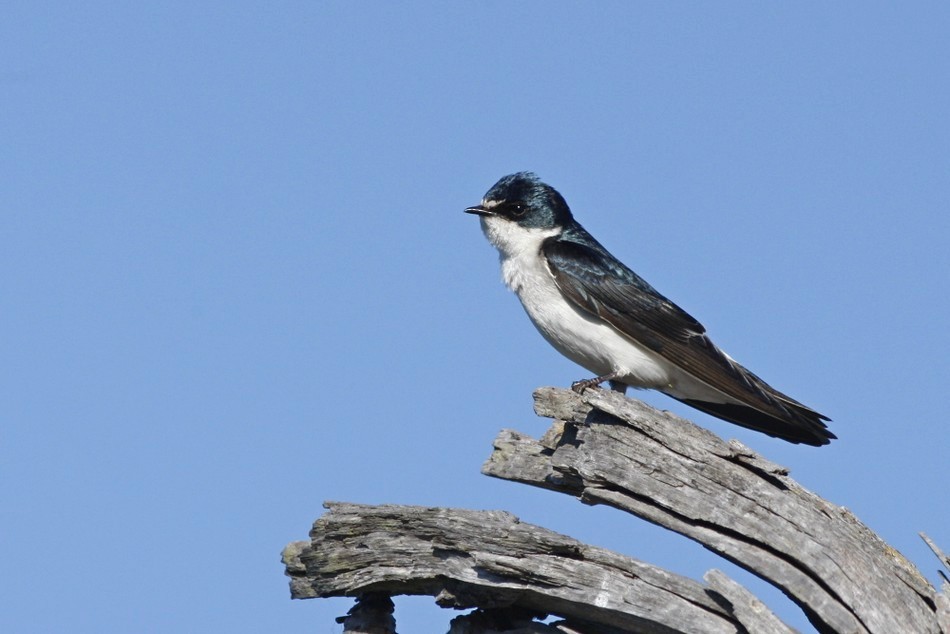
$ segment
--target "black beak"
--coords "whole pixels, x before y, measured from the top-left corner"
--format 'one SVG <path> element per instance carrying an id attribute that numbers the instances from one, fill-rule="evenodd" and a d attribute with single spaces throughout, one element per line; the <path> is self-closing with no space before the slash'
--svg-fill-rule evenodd
<path id="1" fill-rule="evenodd" d="M 495 215 L 493 211 L 485 209 L 482 205 L 470 207 L 465 209 L 464 212 L 481 216 Z"/>

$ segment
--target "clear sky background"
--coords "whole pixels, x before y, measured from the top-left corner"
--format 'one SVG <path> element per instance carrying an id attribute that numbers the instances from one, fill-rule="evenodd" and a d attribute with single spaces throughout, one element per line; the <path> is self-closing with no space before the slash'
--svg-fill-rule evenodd
<path id="1" fill-rule="evenodd" d="M 545 344 L 499 279 L 497 257 L 472 216 L 463 214 L 502 174 L 531 169 L 563 193 L 580 221 L 616 255 L 706 325 L 718 345 L 774 385 L 831 417 L 838 441 L 822 449 L 794 446 L 715 420 L 655 393 L 636 395 L 743 442 L 790 469 L 799 482 L 855 513 L 936 582 L 937 562 L 916 535 L 921 529 L 950 549 L 948 388 L 950 377 L 950 5 L 940 2 L 868 3 L 383 3 L 5 2 L 0 10 L 0 355 L 0 632 L 335 632 L 350 600 L 291 601 L 279 556 L 285 543 L 304 539 L 324 500 L 505 509 L 528 521 L 692 576 L 718 566 L 750 586 L 795 626 L 809 630 L 793 604 L 691 542 L 610 509 L 585 507 L 568 497 L 479 475 L 500 427 L 540 436 L 549 424 L 532 413 L 531 390 L 588 376 Z M 452 615 L 425 598 L 398 601 L 399 631 L 441 632 Z"/>

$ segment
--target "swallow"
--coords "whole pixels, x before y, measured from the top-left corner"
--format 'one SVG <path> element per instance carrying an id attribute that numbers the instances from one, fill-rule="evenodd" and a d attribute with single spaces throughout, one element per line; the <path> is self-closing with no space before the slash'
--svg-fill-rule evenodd
<path id="1" fill-rule="evenodd" d="M 480 204 L 463 210 L 478 217 L 485 236 L 499 252 L 503 282 L 516 294 L 534 326 L 555 349 L 596 376 L 572 384 L 576 392 L 608 382 L 611 388 L 625 393 L 627 387 L 656 390 L 714 417 L 794 443 L 821 447 L 837 437 L 825 426 L 830 419 L 775 389 L 734 360 L 712 342 L 701 323 L 664 296 L 604 248 L 574 218 L 562 194 L 528 171 L 502 177 L 484 196 Z"/>

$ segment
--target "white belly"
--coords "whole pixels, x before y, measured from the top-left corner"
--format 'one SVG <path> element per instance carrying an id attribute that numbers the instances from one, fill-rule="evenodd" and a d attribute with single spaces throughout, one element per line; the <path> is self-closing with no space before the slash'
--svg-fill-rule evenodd
<path id="1" fill-rule="evenodd" d="M 505 282 L 518 296 L 531 321 L 548 342 L 564 355 L 596 375 L 618 373 L 621 381 L 635 387 L 665 389 L 669 387 L 671 378 L 669 365 L 654 353 L 632 341 L 601 320 L 579 309 L 564 298 L 540 256 L 502 259 L 502 271 Z"/>

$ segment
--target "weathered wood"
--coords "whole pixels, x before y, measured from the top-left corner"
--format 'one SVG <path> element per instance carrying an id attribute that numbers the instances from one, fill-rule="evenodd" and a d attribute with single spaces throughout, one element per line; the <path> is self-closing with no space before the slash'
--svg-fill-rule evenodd
<path id="1" fill-rule="evenodd" d="M 944 634 L 950 634 L 950 577 L 942 570 L 937 570 L 944 580 L 940 591 L 936 597 L 936 610 L 938 622 Z M 920 536 L 945 568 L 950 572 L 950 557 L 927 535 L 921 532 Z"/>
<path id="2" fill-rule="evenodd" d="M 928 536 L 922 532 L 919 535 L 946 569 L 950 572 L 950 556 L 943 552 L 941 548 Z M 943 577 L 944 580 L 950 582 L 950 577 L 942 570 L 938 570 L 939 574 Z"/>
<path id="3" fill-rule="evenodd" d="M 950 634 L 950 582 L 943 582 L 941 591 L 938 595 L 936 600 L 937 606 L 936 608 L 938 621 L 942 630 L 943 634 Z"/>
<path id="4" fill-rule="evenodd" d="M 536 412 L 557 419 L 541 441 L 503 430 L 483 471 L 490 475 L 572 494 L 587 504 L 608 504 L 684 534 L 776 585 L 797 602 L 820 632 L 950 634 L 950 582 L 938 593 L 908 561 L 843 508 L 825 501 L 788 478 L 788 469 L 762 458 L 736 441 L 728 443 L 687 421 L 611 392 L 587 390 L 581 396 L 567 390 L 541 389 L 536 394 Z M 520 521 L 507 513 L 407 507 L 329 504 L 330 512 L 315 523 L 310 542 L 293 542 L 284 551 L 293 597 L 356 596 L 359 602 L 341 622 L 353 634 L 393 634 L 391 594 L 430 594 L 441 607 L 479 608 L 452 621 L 450 634 L 621 634 L 633 632 L 751 632 L 757 634 L 787 634 L 792 631 L 750 593 L 718 571 L 706 573 L 707 586 Z M 942 563 L 950 568 L 947 555 L 922 535 Z M 544 624 L 536 619 L 551 613 L 565 620 Z"/>
<path id="5" fill-rule="evenodd" d="M 284 559 L 294 598 L 358 596 L 368 593 L 432 595 L 442 607 L 497 609 L 512 607 L 564 619 L 560 630 L 586 634 L 651 633 L 733 633 L 743 631 L 738 620 L 709 594 L 702 584 L 649 565 L 518 520 L 507 512 L 396 506 L 368 506 L 328 502 L 329 512 L 314 523 L 310 542 L 296 542 L 285 548 Z M 525 631 L 545 631 L 526 624 L 514 624 Z"/>
<path id="6" fill-rule="evenodd" d="M 495 451 L 483 468 L 485 474 L 572 494 L 588 504 L 608 504 L 681 533 L 776 585 L 799 604 L 820 632 L 939 633 L 936 592 L 916 568 L 845 509 L 823 500 L 790 479 L 787 469 L 763 459 L 737 442 L 728 443 L 689 422 L 613 392 L 590 388 L 580 395 L 570 391 L 547 388 L 535 392 L 537 414 L 558 419 L 543 440 L 537 441 L 512 431 L 503 431 L 495 441 Z"/>

